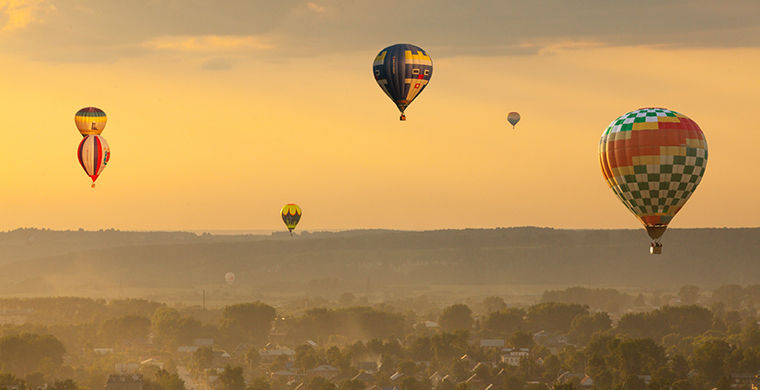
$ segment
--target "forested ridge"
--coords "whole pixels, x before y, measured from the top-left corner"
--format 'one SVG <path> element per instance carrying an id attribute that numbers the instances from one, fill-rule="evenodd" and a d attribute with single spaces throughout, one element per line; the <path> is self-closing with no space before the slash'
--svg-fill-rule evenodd
<path id="1" fill-rule="evenodd" d="M 64 232 L 30 229 L 0 233 L 0 292 L 31 294 L 52 292 L 78 294 L 81 287 L 183 288 L 218 284 L 225 272 L 235 272 L 241 285 L 248 285 L 260 292 L 271 290 L 302 292 L 315 284 L 333 288 L 334 292 L 385 289 L 401 286 L 412 287 L 441 284 L 476 285 L 530 285 L 553 286 L 590 285 L 629 288 L 667 289 L 674 285 L 695 284 L 709 288 L 731 283 L 750 284 L 760 282 L 760 229 L 671 229 L 664 237 L 665 249 L 662 256 L 649 256 L 646 236 L 639 230 L 568 230 L 526 227 L 522 228 L 423 231 L 391 231 L 377 230 L 305 233 L 294 238 L 283 235 L 218 235 L 171 232 L 68 231 Z"/>

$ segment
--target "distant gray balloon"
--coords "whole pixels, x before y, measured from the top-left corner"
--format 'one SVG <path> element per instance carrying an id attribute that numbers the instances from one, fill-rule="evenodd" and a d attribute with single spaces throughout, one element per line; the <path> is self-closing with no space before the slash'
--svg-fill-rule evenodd
<path id="1" fill-rule="evenodd" d="M 508 121 L 513 127 L 520 121 L 520 117 L 519 113 L 515 112 L 510 112 L 507 117 Z"/>

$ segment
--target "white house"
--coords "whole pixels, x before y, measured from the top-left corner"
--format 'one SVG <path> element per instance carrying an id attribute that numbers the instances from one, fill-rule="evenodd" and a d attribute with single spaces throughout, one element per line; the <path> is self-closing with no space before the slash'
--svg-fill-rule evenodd
<path id="1" fill-rule="evenodd" d="M 503 348 L 502 351 L 501 362 L 507 364 L 511 366 L 519 366 L 520 360 L 528 357 L 529 353 L 529 349 L 525 348 Z"/>

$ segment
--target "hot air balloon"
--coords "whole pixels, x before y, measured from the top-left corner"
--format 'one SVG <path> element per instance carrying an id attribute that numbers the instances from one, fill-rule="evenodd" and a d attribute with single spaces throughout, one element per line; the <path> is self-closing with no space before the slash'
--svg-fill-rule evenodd
<path id="1" fill-rule="evenodd" d="M 231 285 L 234 283 L 235 279 L 235 274 L 232 272 L 227 272 L 224 277 L 225 277 L 225 282 L 230 285 Z"/>
<path id="2" fill-rule="evenodd" d="M 95 182 L 107 164 L 110 158 L 110 149 L 106 141 L 102 136 L 96 135 L 88 135 L 79 144 L 77 152 L 80 164 L 87 174 L 92 180 L 92 187 L 95 188 Z"/>
<path id="3" fill-rule="evenodd" d="M 376 57 L 373 63 L 373 71 L 375 79 L 383 90 L 397 106 L 401 113 L 400 120 L 406 120 L 404 111 L 426 86 L 431 78 L 433 67 L 432 60 L 422 48 L 409 44 L 396 44 L 383 49 Z"/>
<path id="4" fill-rule="evenodd" d="M 79 110 L 75 115 L 75 123 L 80 133 L 85 137 L 88 135 L 100 135 L 106 125 L 107 119 L 105 112 L 98 108 L 94 107 L 87 107 Z"/>
<path id="5" fill-rule="evenodd" d="M 708 154 L 705 136 L 697 124 L 683 114 L 663 108 L 642 108 L 620 116 L 609 125 L 602 135 L 599 146 L 599 155 L 602 172 L 612 190 L 623 203 L 644 225 L 651 239 L 650 253 L 659 254 L 663 250 L 660 240 L 670 222 L 694 192 L 704 175 Z"/>
<path id="6" fill-rule="evenodd" d="M 511 112 L 507 115 L 507 119 L 510 124 L 514 127 L 520 120 L 520 114 L 516 112 Z"/>
<path id="7" fill-rule="evenodd" d="M 281 216 L 292 237 L 292 232 L 297 225 L 302 215 L 301 209 L 298 205 L 294 204 L 286 204 L 281 210 Z"/>

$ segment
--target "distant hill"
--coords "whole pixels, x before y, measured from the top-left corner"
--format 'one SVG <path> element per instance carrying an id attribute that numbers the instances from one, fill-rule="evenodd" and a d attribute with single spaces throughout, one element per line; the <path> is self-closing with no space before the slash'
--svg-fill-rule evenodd
<path id="1" fill-rule="evenodd" d="M 709 288 L 731 283 L 746 284 L 760 283 L 760 228 L 730 229 L 671 229 L 664 236 L 664 254 L 659 256 L 648 255 L 648 239 L 642 230 L 564 230 L 547 228 L 521 227 L 517 228 L 424 231 L 398 231 L 378 230 L 305 233 L 292 239 L 287 234 L 263 235 L 214 235 L 177 232 L 61 231 L 23 229 L 0 234 L 0 294 L 50 295 L 73 294 L 96 295 L 105 289 L 197 289 L 208 286 L 224 288 L 223 275 L 230 271 L 236 274 L 235 288 L 256 293 L 312 293 L 333 294 L 348 291 L 408 291 L 434 285 L 485 285 L 558 287 L 580 285 L 608 287 L 674 290 L 687 283 Z"/>

